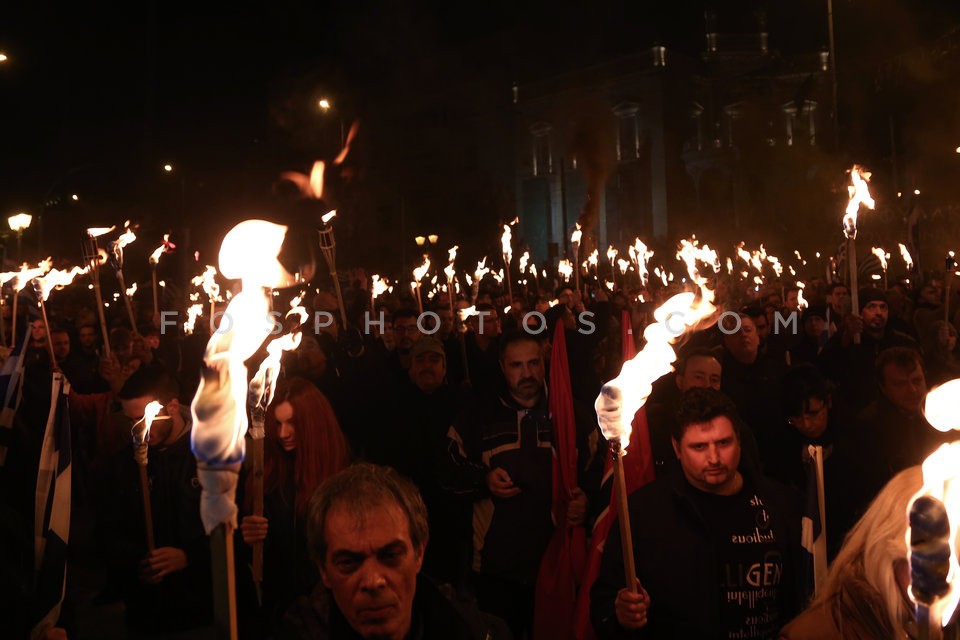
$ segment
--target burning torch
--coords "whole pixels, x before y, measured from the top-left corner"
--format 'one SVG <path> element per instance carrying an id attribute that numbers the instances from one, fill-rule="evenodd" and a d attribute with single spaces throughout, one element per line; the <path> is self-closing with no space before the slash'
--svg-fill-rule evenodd
<path id="1" fill-rule="evenodd" d="M 156 548 L 155 544 L 149 481 L 147 472 L 149 435 L 152 424 L 155 420 L 169 419 L 169 416 L 158 416 L 163 407 L 160 402 L 153 400 L 145 407 L 143 418 L 134 424 L 131 430 L 134 459 L 138 465 L 144 512 L 146 534 L 148 551 L 152 552 Z"/>
<path id="2" fill-rule="evenodd" d="M 843 219 L 843 230 L 847 244 L 847 259 L 849 267 L 850 281 L 850 291 L 853 313 L 859 313 L 858 277 L 856 253 L 857 218 L 861 204 L 872 210 L 875 206 L 875 201 L 871 196 L 867 185 L 872 174 L 855 164 L 850 170 L 852 184 L 848 188 L 850 197 Z M 854 344 L 860 344 L 860 334 L 854 334 Z"/>
<path id="3" fill-rule="evenodd" d="M 266 347 L 267 355 L 261 363 L 256 374 L 250 382 L 248 388 L 248 404 L 251 425 L 250 429 L 252 462 L 253 492 L 253 515 L 262 517 L 264 510 L 264 489 L 263 484 L 265 423 L 266 413 L 273 400 L 277 381 L 280 374 L 282 352 L 296 349 L 299 345 L 302 337 L 300 327 L 308 320 L 307 311 L 300 305 L 301 297 L 297 297 L 291 303 L 292 308 L 287 317 L 298 316 L 298 321 L 290 330 L 270 341 Z M 263 555 L 264 549 L 263 540 L 253 543 L 251 570 L 258 600 L 262 605 Z"/>
<path id="4" fill-rule="evenodd" d="M 152 295 L 153 301 L 153 314 L 156 319 L 159 313 L 158 296 L 158 280 L 157 273 L 160 256 L 164 253 L 168 253 L 173 249 L 175 249 L 175 245 L 169 241 L 170 234 L 164 234 L 163 239 L 163 243 L 152 252 L 149 258 L 149 262 L 151 269 Z"/>
<path id="5" fill-rule="evenodd" d="M 336 211 L 332 210 L 321 217 L 321 225 L 317 230 L 319 238 L 320 248 L 327 265 L 334 287 L 338 303 L 343 329 L 347 329 L 347 318 L 340 283 L 337 275 L 336 264 L 336 243 L 333 228 L 330 222 L 336 215 Z"/>
<path id="6" fill-rule="evenodd" d="M 111 244 L 111 260 L 116 272 L 119 285 L 133 333 L 139 335 L 138 329 L 131 303 L 131 295 L 125 284 L 123 272 L 123 248 L 135 240 L 136 236 L 130 227 L 129 221 L 125 221 L 124 232 L 115 240 Z"/>
<path id="7" fill-rule="evenodd" d="M 202 490 L 200 515 L 207 534 L 212 536 L 214 576 L 214 605 L 219 637 L 237 638 L 233 548 L 233 531 L 236 526 L 237 507 L 234 500 L 239 470 L 245 455 L 245 435 L 247 430 L 248 372 L 245 362 L 260 348 L 264 340 L 275 328 L 270 314 L 269 289 L 292 285 L 294 280 L 277 259 L 288 228 L 262 220 L 247 220 L 234 227 L 222 240 L 219 258 L 220 271 L 227 279 L 241 279 L 242 290 L 230 300 L 226 312 L 229 328 L 222 326 L 210 337 L 206 350 L 201 381 L 191 406 L 192 417 L 191 446 L 197 461 L 198 477 Z"/>
<path id="8" fill-rule="evenodd" d="M 110 345 L 104 311 L 104 305 L 100 280 L 100 266 L 106 262 L 106 252 L 98 246 L 98 238 L 114 230 L 114 225 L 108 228 L 102 227 L 88 228 L 86 241 L 84 245 L 84 262 L 90 266 L 89 271 L 94 289 L 100 326 L 102 335 L 105 355 L 110 356 Z"/>
<path id="9" fill-rule="evenodd" d="M 572 249 L 573 257 L 572 263 L 574 270 L 574 287 L 579 293 L 580 287 L 580 277 L 579 252 L 582 235 L 581 225 L 576 222 L 575 228 L 571 234 L 570 240 Z"/>

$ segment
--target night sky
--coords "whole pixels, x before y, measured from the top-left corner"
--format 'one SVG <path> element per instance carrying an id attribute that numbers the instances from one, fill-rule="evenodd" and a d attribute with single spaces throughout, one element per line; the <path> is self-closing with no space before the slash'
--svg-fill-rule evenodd
<path id="1" fill-rule="evenodd" d="M 703 47 L 703 7 L 716 7 L 722 28 L 734 30 L 751 19 L 751 9 L 768 7 L 771 47 L 786 53 L 818 50 L 827 44 L 826 2 L 763 3 L 643 2 L 622 1 L 581 3 L 495 1 L 483 3 L 318 2 L 228 3 L 145 2 L 101 7 L 23 3 L 6 7 L 0 27 L 0 48 L 11 60 L 0 67 L 0 124 L 3 142 L 0 158 L 0 211 L 37 210 L 43 204 L 94 224 L 132 217 L 159 228 L 175 208 L 208 221 L 210 231 L 224 227 L 222 220 L 288 207 L 290 193 L 276 182 L 281 170 L 307 171 L 313 159 L 334 155 L 342 126 L 360 118 L 354 187 L 381 194 L 389 187 L 397 194 L 435 168 L 422 163 L 433 141 L 409 144 L 419 125 L 412 118 L 426 103 L 466 101 L 479 113 L 507 108 L 511 83 L 538 80 L 660 43 L 695 56 Z M 952 120 L 958 98 L 950 80 L 929 76 L 920 60 L 951 53 L 960 10 L 955 2 L 834 0 L 843 117 L 857 122 L 846 125 L 845 153 L 879 161 L 890 155 L 885 113 L 894 107 L 905 118 L 932 111 Z M 436 179 L 437 207 L 408 213 L 415 227 L 419 216 L 431 223 L 461 195 L 455 175 L 450 180 Z M 878 69 L 888 68 L 906 95 L 891 102 L 878 87 Z M 904 136 L 905 154 L 919 155 L 926 138 Z M 315 107 L 319 96 L 331 96 L 336 108 L 324 115 Z M 505 212 L 495 211 L 477 227 L 494 225 Z M 77 204 L 62 201 L 74 191 L 81 196 Z M 949 149 L 960 142 L 960 131 L 953 130 Z M 175 164 L 175 174 L 163 174 L 164 162 Z"/>

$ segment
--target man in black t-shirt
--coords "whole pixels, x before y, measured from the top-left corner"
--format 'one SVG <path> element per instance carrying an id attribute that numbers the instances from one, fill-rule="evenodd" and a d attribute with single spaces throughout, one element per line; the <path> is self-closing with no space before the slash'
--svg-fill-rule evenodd
<path id="1" fill-rule="evenodd" d="M 591 619 L 600 638 L 671 638 L 762 639 L 775 637 L 778 629 L 799 610 L 797 562 L 801 547 L 799 502 L 785 488 L 740 465 L 740 422 L 731 400 L 711 388 L 693 388 L 683 396 L 672 441 L 682 472 L 666 475 L 629 496 L 629 505 L 639 594 L 626 589 L 619 529 L 614 527 L 606 543 L 599 576 L 591 591 Z"/>

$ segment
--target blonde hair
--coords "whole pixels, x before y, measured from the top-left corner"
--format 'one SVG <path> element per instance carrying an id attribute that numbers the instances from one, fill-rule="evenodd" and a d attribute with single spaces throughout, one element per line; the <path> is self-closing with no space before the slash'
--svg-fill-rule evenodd
<path id="1" fill-rule="evenodd" d="M 900 472 L 880 491 L 863 516 L 844 539 L 844 544 L 831 566 L 824 583 L 810 607 L 824 605 L 831 609 L 828 603 L 837 597 L 846 583 L 852 579 L 859 579 L 871 587 L 884 605 L 892 629 L 902 629 L 903 621 L 909 619 L 910 613 L 905 604 L 901 589 L 896 577 L 895 564 L 896 560 L 907 560 L 907 507 L 912 497 L 922 488 L 923 480 L 921 466 L 913 466 Z"/>

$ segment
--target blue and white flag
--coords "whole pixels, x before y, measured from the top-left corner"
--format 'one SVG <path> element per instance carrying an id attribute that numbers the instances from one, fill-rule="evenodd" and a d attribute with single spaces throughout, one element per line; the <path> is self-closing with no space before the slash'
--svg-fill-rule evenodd
<path id="1" fill-rule="evenodd" d="M 810 600 L 827 575 L 827 552 L 826 547 L 823 474 L 823 446 L 808 445 L 804 457 L 806 464 L 806 495 L 801 535 L 802 545 L 805 551 L 806 560 L 803 569 L 806 594 Z"/>
<path id="2" fill-rule="evenodd" d="M 18 409 L 22 396 L 22 382 L 24 363 L 25 344 L 30 332 L 26 331 L 21 340 L 3 362 L 0 368 L 0 397 L 3 403 L 0 407 L 0 467 L 4 467 L 8 450 L 7 440 L 11 437 L 14 417 Z"/>
<path id="3" fill-rule="evenodd" d="M 35 509 L 35 560 L 37 621 L 31 637 L 39 637 L 57 622 L 65 593 L 71 505 L 71 481 L 72 467 L 71 430 L 68 399 L 70 387 L 60 371 L 54 371 L 52 381 L 51 404 L 43 440 L 38 470 Z"/>

